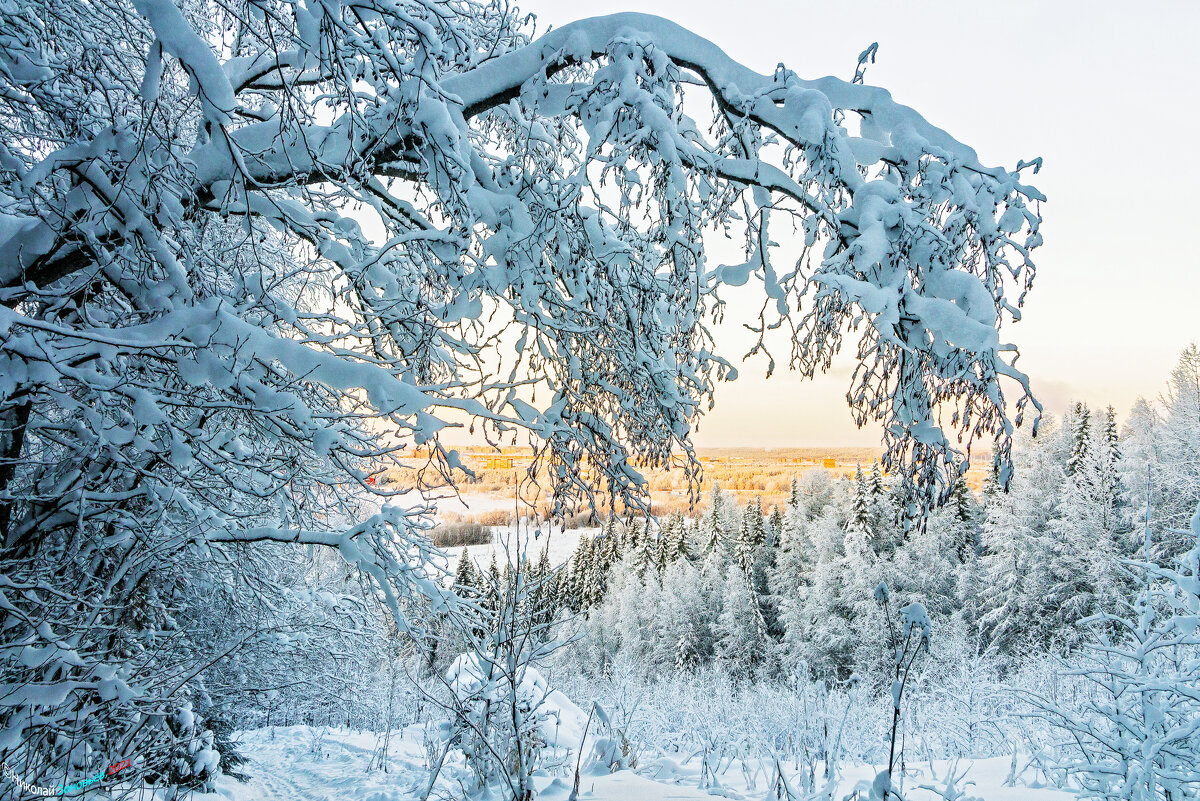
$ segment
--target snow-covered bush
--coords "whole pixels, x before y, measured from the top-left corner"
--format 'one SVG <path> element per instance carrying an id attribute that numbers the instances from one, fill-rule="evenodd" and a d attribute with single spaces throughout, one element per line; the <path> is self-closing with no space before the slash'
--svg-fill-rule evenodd
<path id="1" fill-rule="evenodd" d="M 1080 657 L 1082 665 L 1066 671 L 1066 676 L 1084 679 L 1082 696 L 1070 706 L 1041 695 L 1032 697 L 1035 708 L 1061 732 L 1058 767 L 1076 780 L 1084 797 L 1109 801 L 1181 801 L 1200 797 L 1200 511 L 1192 517 L 1190 534 L 1195 545 L 1171 568 L 1151 562 L 1133 563 L 1134 572 L 1143 585 L 1135 599 L 1119 612 L 1103 612 L 1082 621 L 1092 635 Z"/>
<path id="2" fill-rule="evenodd" d="M 509 544 L 513 550 L 511 562 L 503 571 L 481 571 L 472 585 L 459 588 L 477 596 L 475 600 L 449 606 L 441 612 L 443 626 L 455 635 L 445 641 L 465 644 L 466 648 L 442 673 L 434 663 L 431 677 L 440 681 L 445 692 L 429 694 L 429 699 L 439 707 L 447 720 L 430 786 L 450 750 L 462 752 L 478 789 L 486 788 L 511 801 L 528 801 L 533 792 L 533 774 L 557 758 L 560 766 L 582 752 L 588 716 L 560 692 L 554 689 L 539 669 L 564 643 L 556 636 L 557 620 L 543 615 L 539 602 L 557 579 L 557 574 L 542 572 L 529 558 L 534 538 L 518 530 Z M 471 570 L 460 565 L 459 576 L 471 575 Z"/>
<path id="3" fill-rule="evenodd" d="M 916 675 L 909 679 L 904 726 L 908 733 L 907 746 L 913 759 L 970 759 L 993 756 L 1011 749 L 1015 702 L 1011 693 L 1020 676 L 1002 677 L 998 658 L 985 653 L 981 637 L 961 622 L 952 620 L 939 627 L 939 634 L 931 644 L 929 657 L 917 665 Z M 1047 662 L 1030 654 L 1026 661 L 1032 668 Z"/>

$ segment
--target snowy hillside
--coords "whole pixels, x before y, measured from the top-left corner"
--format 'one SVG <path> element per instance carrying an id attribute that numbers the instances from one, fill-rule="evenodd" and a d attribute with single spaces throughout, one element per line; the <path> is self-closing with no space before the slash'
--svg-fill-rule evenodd
<path id="1" fill-rule="evenodd" d="M 901 11 L 917 28 L 883 22 L 894 3 L 676 3 L 670 20 L 627 0 L 532 1 L 572 16 L 550 22 L 520 0 L 0 0 L 0 800 L 92 795 L 99 801 L 640 801 L 721 797 L 754 801 L 1064 801 L 1067 786 L 1089 801 L 1200 801 L 1200 347 L 1185 348 L 1167 382 L 1130 410 L 1035 394 L 1018 321 L 1070 306 L 1080 324 L 1043 341 L 1096 373 L 1095 388 L 1123 382 L 1122 363 L 1166 347 L 1145 323 L 1200 290 L 1152 283 L 1157 238 L 1186 266 L 1196 217 L 1186 145 L 1155 146 L 1163 111 L 1186 134 L 1197 81 L 1179 69 L 1192 43 L 1159 41 L 1144 71 L 1134 71 L 1126 29 L 1101 60 L 1063 57 L 1059 45 L 1098 34 L 1090 23 L 1059 32 L 1000 3 L 965 34 L 949 34 L 962 9 Z M 696 437 L 729 381 L 742 399 L 758 400 L 757 381 L 790 371 L 836 402 L 819 416 L 785 383 L 786 412 L 738 414 L 729 436 L 767 436 L 779 459 L 700 454 Z M 1081 187 L 1100 205 L 1053 215 L 1090 224 L 1083 249 L 1041 260 L 1043 205 L 1063 187 L 1056 166 L 1043 193 L 1036 142 L 1047 133 L 1098 152 Z M 862 467 L 781 449 L 825 422 L 878 439 Z M 1050 51 L 1071 87 L 1058 101 L 1083 123 L 1058 132 L 1027 111 L 1044 82 L 1019 70 Z M 1104 74 L 1092 115 L 1074 94 L 1096 69 L 1117 64 L 1126 86 Z M 1071 290 L 1029 307 L 1038 263 L 1049 274 Z M 1120 234 L 1139 246 L 1101 270 L 1094 259 Z M 875 84 L 876 32 L 888 35 L 887 88 Z M 1156 27 L 1181 35 L 1200 27 L 1154 12 Z M 838 6 L 855 6 L 853 26 L 815 19 Z M 521 518 L 603 526 L 558 531 Z M 893 84 L 893 64 L 921 79 Z M 957 128 L 996 136 L 968 144 Z M 750 42 L 715 42 L 741 27 Z M 1140 291 L 1144 319 L 1126 313 Z"/>
<path id="2" fill-rule="evenodd" d="M 245 785 L 223 776 L 214 793 L 198 795 L 194 801 L 405 801 L 421 798 L 428 780 L 422 727 L 413 725 L 391 740 L 385 774 L 375 759 L 380 740 L 368 732 L 295 726 L 242 732 L 244 751 L 252 756 L 246 770 L 255 777 Z M 700 788 L 700 758 L 652 758 L 637 769 L 581 777 L 579 798 L 594 801 L 710 801 L 715 797 L 758 801 L 765 795 L 768 767 L 759 759 L 729 761 L 711 787 Z M 1067 791 L 1028 786 L 1022 776 L 1011 787 L 1005 784 L 1011 768 L 1009 759 L 997 758 L 958 763 L 960 801 L 1071 801 L 1076 795 Z M 908 801 L 931 801 L 946 797 L 919 786 L 930 785 L 943 789 L 951 766 L 943 761 L 910 765 L 905 781 Z M 573 778 L 568 775 L 543 775 L 535 778 L 541 801 L 566 801 Z M 847 768 L 832 797 L 853 797 L 854 790 L 875 776 L 873 766 L 860 765 Z M 450 763 L 444 770 L 439 789 L 453 794 L 455 781 L 466 769 Z"/>

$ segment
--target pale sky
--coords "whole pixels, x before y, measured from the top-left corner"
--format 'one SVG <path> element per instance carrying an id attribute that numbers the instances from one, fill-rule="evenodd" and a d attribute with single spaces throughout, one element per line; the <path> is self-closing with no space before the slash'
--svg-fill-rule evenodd
<path id="1" fill-rule="evenodd" d="M 1073 399 L 1115 406 L 1122 417 L 1139 395 L 1154 396 L 1162 389 L 1181 349 L 1200 336 L 1200 265 L 1195 242 L 1200 220 L 1200 160 L 1194 154 L 1200 119 L 1197 103 L 1200 69 L 1195 40 L 1200 33 L 1200 2 L 1072 2 L 1013 0 L 997 3 L 878 0 L 661 0 L 573 2 L 526 0 L 521 8 L 539 15 L 539 29 L 589 16 L 632 10 L 667 17 L 710 39 L 743 64 L 768 74 L 780 61 L 803 77 L 852 76 L 858 53 L 875 40 L 880 51 L 866 78 L 973 148 L 985 164 L 1008 166 L 1042 155 L 1045 168 L 1027 178 L 1049 197 L 1043 207 L 1045 244 L 1035 253 L 1039 273 L 1022 322 L 1004 327 L 1001 338 L 1021 346 L 1021 362 L 1048 411 L 1059 412 Z M 716 409 L 704 417 L 695 440 L 699 446 L 878 445 L 878 432 L 855 429 L 844 401 L 849 371 L 806 383 L 782 371 L 765 381 L 762 362 L 744 364 L 739 379 L 718 389 Z M 736 334 L 718 340 L 726 356 L 741 356 L 743 338 Z"/>

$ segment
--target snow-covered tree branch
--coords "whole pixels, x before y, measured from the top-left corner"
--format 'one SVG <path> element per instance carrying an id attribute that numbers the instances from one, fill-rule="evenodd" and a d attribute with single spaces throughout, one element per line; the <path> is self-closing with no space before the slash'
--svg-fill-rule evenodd
<path id="1" fill-rule="evenodd" d="M 182 302 L 197 230 L 210 216 L 253 215 L 281 228 L 288 242 L 307 241 L 334 270 L 355 313 L 323 327 L 348 329 L 391 372 L 405 363 L 410 415 L 452 397 L 470 413 L 530 428 L 551 444 L 545 458 L 561 463 L 570 485 L 582 459 L 596 459 L 619 492 L 635 488 L 638 478 L 622 463 L 627 449 L 657 462 L 686 447 L 687 430 L 730 365 L 712 352 L 705 325 L 723 287 L 759 278 L 771 312 L 761 325 L 788 325 L 794 333 L 790 364 L 809 375 L 827 366 L 848 328 L 860 329 L 859 368 L 849 394 L 858 419 L 885 422 L 891 462 L 927 480 L 960 459 L 949 431 L 996 436 L 1006 464 L 1009 424 L 999 377 L 1028 390 L 998 332 L 1002 316 L 1015 316 L 1033 272 L 1028 252 L 1038 243 L 1038 195 L 1013 172 L 983 166 L 973 152 L 880 89 L 830 78 L 808 82 L 784 69 L 760 76 L 680 26 L 646 15 L 622 14 L 576 22 L 532 40 L 519 20 L 470 3 L 223 6 L 148 0 L 133 7 L 112 3 L 113 18 L 75 18 L 76 29 L 49 48 L 36 33 L 73 9 L 40 16 L 37 5 L 9 13 L 17 31 L 6 58 L 16 66 L 5 102 L 17 133 L 7 153 L 3 277 L 9 308 L 52 287 L 77 289 L 105 269 L 150 269 L 157 294 Z M 510 373 L 547 386 L 550 403 L 528 407 L 481 352 L 500 349 L 481 320 L 497 308 L 521 330 L 527 358 Z M 746 236 L 745 264 L 711 266 L 705 258 L 702 234 L 720 228 Z M 105 103 L 86 103 L 89 79 L 70 81 L 79 110 L 65 118 L 67 66 L 90 56 L 109 89 Z M 708 135 L 683 109 L 688 75 L 700 76 L 714 108 Z M 120 22 L 122 59 L 100 59 L 97 27 Z M 308 356 L 271 353 L 288 373 L 309 374 Z M 174 337 L 195 324 L 190 318 L 162 325 Z M 855 124 L 839 125 L 835 109 L 850 113 Z"/>

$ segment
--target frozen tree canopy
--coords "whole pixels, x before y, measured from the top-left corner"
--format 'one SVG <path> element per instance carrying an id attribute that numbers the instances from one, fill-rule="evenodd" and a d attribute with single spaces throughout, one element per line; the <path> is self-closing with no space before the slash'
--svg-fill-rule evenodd
<path id="1" fill-rule="evenodd" d="M 5 472 L 45 429 L 38 414 L 26 423 L 22 404 L 90 407 L 68 447 L 136 448 L 156 464 L 148 472 L 202 475 L 236 454 L 237 441 L 207 446 L 177 396 L 182 386 L 215 393 L 283 436 L 308 443 L 357 481 L 376 448 L 304 396 L 307 391 L 353 401 L 355 419 L 380 418 L 423 443 L 436 438 L 447 409 L 460 410 L 494 433 L 520 427 L 540 436 L 564 500 L 581 490 L 580 469 L 593 465 L 618 493 L 637 494 L 631 455 L 658 463 L 689 450 L 687 431 L 731 366 L 715 352 L 707 331 L 724 286 L 760 283 L 765 304 L 757 328 L 787 327 L 793 334 L 788 364 L 809 376 L 827 366 L 847 333 L 856 333 L 859 364 L 848 395 L 858 419 L 884 422 L 891 469 L 910 471 L 929 492 L 963 462 L 962 442 L 991 435 L 1006 465 L 1010 432 L 1001 377 L 1015 378 L 1020 410 L 1031 398 L 1000 323 L 1016 316 L 1032 276 L 1041 196 L 1012 171 L 982 165 L 974 152 L 877 88 L 830 78 L 806 81 L 783 67 L 764 77 L 732 61 L 715 45 L 666 20 L 634 13 L 587 19 L 535 37 L 526 23 L 487 4 L 468 2 L 107 2 L 9 4 L 4 7 L 0 254 L 4 342 Z M 716 230 L 745 238 L 745 263 L 721 266 L 707 260 L 701 235 Z M 253 494 L 284 480 L 291 468 L 280 463 L 232 492 Z M 708 99 L 711 119 L 685 114 L 684 96 Z"/>

